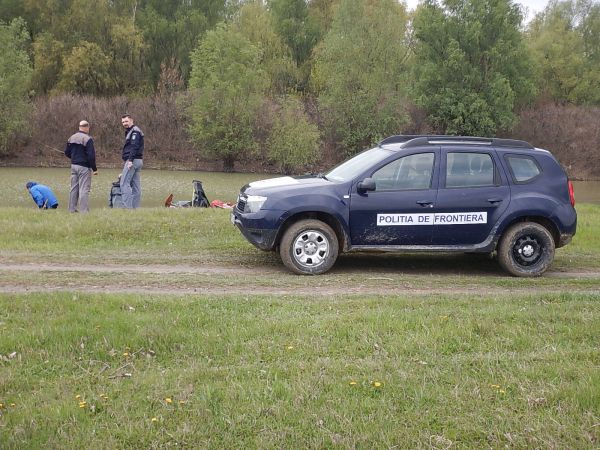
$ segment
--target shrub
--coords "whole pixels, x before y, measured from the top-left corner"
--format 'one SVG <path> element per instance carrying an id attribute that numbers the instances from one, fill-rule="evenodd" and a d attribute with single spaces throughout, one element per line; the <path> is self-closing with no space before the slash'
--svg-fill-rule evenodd
<path id="1" fill-rule="evenodd" d="M 28 87 L 32 72 L 30 60 L 25 50 L 28 38 L 25 22 L 21 19 L 16 19 L 6 26 L 0 22 L 0 45 L 2 49 L 0 56 L 0 155 L 8 152 L 8 143 L 14 132 L 23 126 L 29 110 Z"/>
<path id="2" fill-rule="evenodd" d="M 509 136 L 526 140 L 537 147 L 548 149 L 554 154 L 572 177 L 600 179 L 600 161 L 598 157 L 598 142 L 600 142 L 600 108 L 565 105 L 559 105 L 551 103 L 539 103 L 535 107 L 522 111 L 519 123 Z"/>
<path id="3" fill-rule="evenodd" d="M 34 103 L 30 121 L 33 125 L 29 131 L 30 135 L 22 138 L 18 146 L 12 148 L 13 163 L 25 165 L 59 166 L 69 163 L 63 153 L 66 141 L 70 135 L 76 131 L 79 120 L 86 119 L 91 123 L 90 133 L 94 139 L 97 155 L 97 162 L 100 167 L 113 167 L 122 165 L 121 152 L 125 134 L 120 122 L 121 115 L 125 112 L 129 112 L 145 134 L 145 151 L 146 167 L 159 167 L 158 162 L 168 161 L 170 167 L 194 169 L 189 163 L 200 163 L 196 159 L 186 131 L 175 94 L 168 94 L 132 99 L 122 96 L 108 98 L 63 94 L 52 97 L 40 97 Z"/>
<path id="4" fill-rule="evenodd" d="M 275 162 L 286 175 L 294 170 L 315 162 L 319 155 L 319 132 L 317 126 L 308 119 L 301 102 L 291 96 L 282 103 L 279 115 L 275 118 L 273 127 L 268 142 L 268 157 Z"/>

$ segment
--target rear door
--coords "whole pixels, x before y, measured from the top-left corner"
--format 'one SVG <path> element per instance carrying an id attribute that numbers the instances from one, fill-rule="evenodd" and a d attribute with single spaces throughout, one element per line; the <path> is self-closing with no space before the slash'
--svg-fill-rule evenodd
<path id="1" fill-rule="evenodd" d="M 436 200 L 439 150 L 436 146 L 417 153 L 400 156 L 364 176 L 374 178 L 377 190 L 363 193 L 357 191 L 356 185 L 352 188 L 350 208 L 350 220 L 351 242 L 352 246 L 374 246 L 427 245 L 431 243 L 433 224 L 429 221 L 430 213 Z"/>
<path id="2" fill-rule="evenodd" d="M 452 146 L 441 150 L 441 168 L 440 185 L 434 210 L 435 214 L 432 241 L 432 245 L 474 245 L 483 243 L 490 234 L 493 228 L 509 205 L 510 199 L 510 189 L 506 178 L 501 168 L 496 152 L 490 148 L 464 149 Z"/>

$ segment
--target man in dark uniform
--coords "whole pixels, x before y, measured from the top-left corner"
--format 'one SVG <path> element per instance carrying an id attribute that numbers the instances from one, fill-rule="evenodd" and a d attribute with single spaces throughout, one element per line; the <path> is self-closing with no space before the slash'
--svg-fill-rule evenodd
<path id="1" fill-rule="evenodd" d="M 125 142 L 122 153 L 122 158 L 124 162 L 123 171 L 121 175 L 120 184 L 123 204 L 126 209 L 134 209 L 139 207 L 141 203 L 141 172 L 143 165 L 144 135 L 140 128 L 134 125 L 133 120 L 129 114 L 124 114 L 121 120 L 122 124 L 125 129 Z"/>
<path id="2" fill-rule="evenodd" d="M 89 135 L 90 124 L 85 120 L 79 121 L 79 131 L 71 136 L 66 144 L 65 155 L 71 159 L 71 184 L 69 200 L 69 211 L 73 213 L 78 211 L 83 212 L 89 212 L 89 195 L 91 188 L 91 176 L 97 174 L 96 159 L 94 144 L 92 139 Z"/>

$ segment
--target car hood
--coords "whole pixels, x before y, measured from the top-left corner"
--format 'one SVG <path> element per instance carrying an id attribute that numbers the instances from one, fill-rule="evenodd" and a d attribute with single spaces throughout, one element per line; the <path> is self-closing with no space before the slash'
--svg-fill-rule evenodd
<path id="1" fill-rule="evenodd" d="M 256 181 L 250 183 L 242 188 L 242 192 L 243 192 L 249 195 L 267 195 L 282 192 L 290 193 L 297 190 L 313 189 L 332 185 L 332 182 L 329 181 L 322 177 L 309 176 L 299 177 L 293 177 L 287 176 L 285 177 L 281 177 Z"/>

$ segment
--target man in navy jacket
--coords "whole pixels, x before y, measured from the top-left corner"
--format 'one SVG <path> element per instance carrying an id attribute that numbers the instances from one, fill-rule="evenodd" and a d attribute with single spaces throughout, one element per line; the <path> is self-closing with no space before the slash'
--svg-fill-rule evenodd
<path id="1" fill-rule="evenodd" d="M 58 206 L 58 202 L 56 197 L 52 191 L 49 187 L 32 181 L 26 182 L 26 187 L 32 197 L 34 201 L 40 209 L 56 209 Z"/>
<path id="2" fill-rule="evenodd" d="M 122 158 L 124 162 L 123 171 L 121 175 L 120 184 L 123 204 L 125 208 L 130 209 L 138 208 L 141 203 L 141 172 L 143 165 L 144 135 L 140 128 L 134 125 L 133 120 L 129 114 L 124 114 L 121 120 L 122 124 L 125 129 L 125 142 L 122 153 Z"/>
<path id="3" fill-rule="evenodd" d="M 71 159 L 71 184 L 69 200 L 69 211 L 74 213 L 78 211 L 83 212 L 89 212 L 89 195 L 91 188 L 91 176 L 97 174 L 96 159 L 95 150 L 93 140 L 89 135 L 90 124 L 85 120 L 79 121 L 79 131 L 71 136 L 68 141 L 65 150 L 65 155 Z"/>

